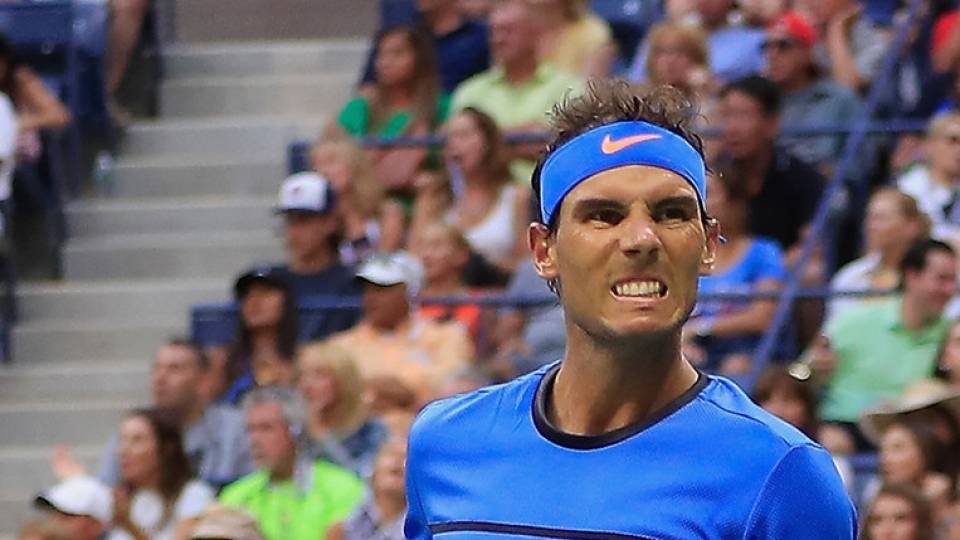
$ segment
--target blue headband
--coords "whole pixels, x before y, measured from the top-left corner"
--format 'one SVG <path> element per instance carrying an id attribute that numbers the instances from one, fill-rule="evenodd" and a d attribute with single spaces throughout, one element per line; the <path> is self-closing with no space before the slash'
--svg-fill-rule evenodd
<path id="1" fill-rule="evenodd" d="M 544 223 L 549 224 L 562 200 L 572 189 L 588 178 L 605 171 L 623 166 L 646 165 L 666 169 L 683 177 L 695 190 L 703 211 L 706 198 L 705 165 L 701 156 L 686 140 L 670 131 L 643 121 L 623 121 L 597 127 L 579 135 L 564 144 L 548 157 L 542 168 L 540 176 L 540 188 L 541 214 Z"/>

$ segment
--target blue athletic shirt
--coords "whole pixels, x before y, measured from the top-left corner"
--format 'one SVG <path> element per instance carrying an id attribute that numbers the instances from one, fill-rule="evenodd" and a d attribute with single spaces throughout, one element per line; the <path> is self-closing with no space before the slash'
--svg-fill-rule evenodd
<path id="1" fill-rule="evenodd" d="M 757 407 L 731 381 L 702 374 L 696 384 L 650 421 L 597 436 L 579 436 L 563 433 L 552 427 L 545 414 L 559 363 L 555 363 L 506 384 L 435 402 L 421 412 L 410 433 L 407 475 L 408 512 L 404 532 L 409 539 L 475 540 L 524 539 L 784 539 L 843 540 L 856 538 L 856 515 L 829 454 L 795 429 Z"/>

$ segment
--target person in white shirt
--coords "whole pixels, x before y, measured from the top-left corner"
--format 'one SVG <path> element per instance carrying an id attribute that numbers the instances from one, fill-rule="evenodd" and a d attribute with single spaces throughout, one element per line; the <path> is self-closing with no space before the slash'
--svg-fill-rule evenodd
<path id="1" fill-rule="evenodd" d="M 939 240 L 952 241 L 960 239 L 960 112 L 952 111 L 938 114 L 929 122 L 924 141 L 924 150 L 925 158 L 923 163 L 912 168 L 897 180 L 898 189 L 916 198 L 922 211 L 927 214 L 933 223 L 932 235 Z"/>
<path id="2" fill-rule="evenodd" d="M 16 115 L 10 98 L 0 91 L 0 203 L 8 200 L 10 196 L 13 171 L 18 127 Z"/>

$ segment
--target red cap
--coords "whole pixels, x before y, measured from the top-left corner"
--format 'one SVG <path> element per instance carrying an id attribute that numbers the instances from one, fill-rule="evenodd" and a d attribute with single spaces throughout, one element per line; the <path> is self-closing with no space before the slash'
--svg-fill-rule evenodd
<path id="1" fill-rule="evenodd" d="M 810 23 L 808 19 L 801 14 L 795 11 L 788 11 L 779 16 L 767 29 L 768 32 L 784 33 L 788 35 L 799 44 L 805 47 L 812 47 L 816 42 L 818 38 L 818 34 L 816 28 Z"/>
<path id="2" fill-rule="evenodd" d="M 939 51 L 947 42 L 949 37 L 960 21 L 960 10 L 954 10 L 943 15 L 938 18 L 934 26 L 931 39 L 932 52 L 935 56 Z"/>

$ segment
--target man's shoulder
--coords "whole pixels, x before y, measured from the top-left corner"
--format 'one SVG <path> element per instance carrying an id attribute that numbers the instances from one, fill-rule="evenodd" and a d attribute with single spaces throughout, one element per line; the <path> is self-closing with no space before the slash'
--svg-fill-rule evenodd
<path id="1" fill-rule="evenodd" d="M 411 440 L 421 441 L 438 437 L 463 440 L 460 434 L 469 433 L 470 439 L 474 437 L 476 427 L 482 425 L 489 428 L 499 424 L 492 423 L 504 413 L 511 414 L 519 410 L 526 414 L 533 414 L 530 410 L 523 409 L 520 403 L 539 383 L 552 364 L 506 383 L 483 388 L 467 393 L 435 401 L 427 405 L 418 415 L 411 430 Z"/>
<path id="2" fill-rule="evenodd" d="M 765 455 L 769 460 L 776 461 L 780 459 L 794 448 L 809 445 L 817 446 L 808 437 L 794 427 L 756 405 L 734 382 L 722 377 L 710 376 L 710 383 L 699 396 L 701 401 L 708 409 L 707 414 L 714 416 L 709 428 L 724 433 L 727 440 L 734 441 L 739 445 L 746 443 L 751 446 L 750 459 L 755 459 Z"/>
<path id="3" fill-rule="evenodd" d="M 242 505 L 248 503 L 250 495 L 259 491 L 268 483 L 268 474 L 264 471 L 258 470 L 244 476 L 224 487 L 218 498 L 220 502 L 229 505 Z"/>

